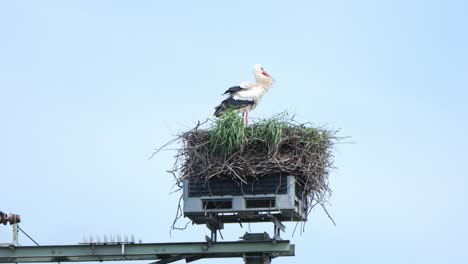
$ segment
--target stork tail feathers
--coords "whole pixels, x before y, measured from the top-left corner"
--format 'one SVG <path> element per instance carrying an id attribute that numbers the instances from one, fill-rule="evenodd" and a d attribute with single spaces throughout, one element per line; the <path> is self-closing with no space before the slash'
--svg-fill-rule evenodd
<path id="1" fill-rule="evenodd" d="M 246 107 L 251 106 L 255 104 L 255 101 L 251 100 L 237 100 L 231 97 L 228 98 L 221 102 L 221 104 L 216 107 L 215 106 L 215 111 L 214 115 L 217 117 L 221 116 L 223 112 L 229 109 L 241 110 L 242 109 Z"/>

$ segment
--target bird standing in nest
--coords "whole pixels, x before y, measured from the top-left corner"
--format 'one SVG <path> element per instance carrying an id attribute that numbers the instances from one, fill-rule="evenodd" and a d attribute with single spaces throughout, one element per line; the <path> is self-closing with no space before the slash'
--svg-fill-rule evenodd
<path id="1" fill-rule="evenodd" d="M 224 95 L 228 94 L 227 98 L 221 102 L 221 104 L 215 107 L 215 111 L 214 115 L 219 118 L 225 110 L 230 109 L 235 109 L 239 112 L 245 117 L 245 122 L 248 126 L 248 114 L 251 110 L 255 109 L 259 102 L 262 96 L 272 87 L 273 83 L 273 79 L 264 69 L 259 63 L 254 66 L 254 75 L 257 83 L 243 82 L 238 86 L 234 86 L 225 91 Z"/>

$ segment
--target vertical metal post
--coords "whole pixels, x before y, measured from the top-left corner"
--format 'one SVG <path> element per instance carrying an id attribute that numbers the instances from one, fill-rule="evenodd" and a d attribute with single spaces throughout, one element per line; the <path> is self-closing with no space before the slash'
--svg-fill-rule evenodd
<path id="1" fill-rule="evenodd" d="M 270 256 L 264 254 L 260 255 L 250 255 L 244 254 L 243 258 L 245 264 L 269 264 L 271 263 L 271 259 Z"/>
<path id="2" fill-rule="evenodd" d="M 16 246 L 18 246 L 19 245 L 18 240 L 18 224 L 16 223 L 14 224 L 12 224 L 13 236 L 12 244 Z"/>

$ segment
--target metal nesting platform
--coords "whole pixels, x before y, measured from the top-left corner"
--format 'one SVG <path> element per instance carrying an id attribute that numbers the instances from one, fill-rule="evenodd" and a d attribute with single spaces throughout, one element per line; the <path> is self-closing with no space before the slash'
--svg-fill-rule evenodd
<path id="1" fill-rule="evenodd" d="M 245 181 L 235 180 L 231 178 L 224 177 L 214 177 L 208 180 L 198 180 L 188 179 L 183 182 L 184 215 L 192 220 L 195 224 L 208 224 L 214 221 L 221 223 L 258 222 L 287 221 L 307 221 L 307 207 L 306 200 L 303 199 L 303 190 L 301 186 L 296 180 L 294 176 L 274 175 L 256 178 L 252 178 Z"/>

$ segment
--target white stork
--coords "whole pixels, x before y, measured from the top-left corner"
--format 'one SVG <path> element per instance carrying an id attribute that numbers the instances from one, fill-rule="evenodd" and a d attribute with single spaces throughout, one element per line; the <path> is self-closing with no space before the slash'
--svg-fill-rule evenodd
<path id="1" fill-rule="evenodd" d="M 219 117 L 226 110 L 230 108 L 235 109 L 244 115 L 245 113 L 245 120 L 246 126 L 248 123 L 248 113 L 256 107 L 260 100 L 263 95 L 272 87 L 273 83 L 273 79 L 263 68 L 259 63 L 254 66 L 254 75 L 257 83 L 243 82 L 238 86 L 234 86 L 225 91 L 224 95 L 229 94 L 227 98 L 221 102 L 221 104 L 215 107 L 215 111 L 214 116 Z"/>

